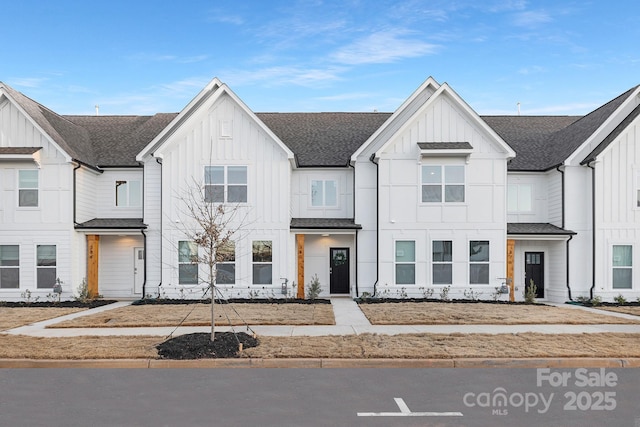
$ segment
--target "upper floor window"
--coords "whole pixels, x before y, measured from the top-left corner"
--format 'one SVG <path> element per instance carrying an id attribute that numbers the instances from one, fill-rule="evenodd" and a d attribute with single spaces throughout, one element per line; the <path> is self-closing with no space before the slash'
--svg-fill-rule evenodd
<path id="1" fill-rule="evenodd" d="M 508 187 L 507 204 L 508 212 L 532 212 L 532 188 L 531 184 L 509 184 Z"/>
<path id="2" fill-rule="evenodd" d="M 236 267 L 235 263 L 236 259 L 235 252 L 235 243 L 230 240 L 227 244 L 222 246 L 217 249 L 216 276 L 216 284 L 235 284 L 236 271 Z"/>
<path id="3" fill-rule="evenodd" d="M 432 280 L 434 285 L 438 285 L 443 284 L 443 285 L 452 284 L 452 274 L 453 270 L 452 255 L 453 254 L 452 247 L 452 241 L 432 241 Z"/>
<path id="4" fill-rule="evenodd" d="M 198 248 L 196 243 L 192 241 L 178 241 L 178 284 L 198 284 Z"/>
<path id="5" fill-rule="evenodd" d="M 416 284 L 415 276 L 416 262 L 415 249 L 415 241 L 395 241 L 395 272 L 396 284 Z"/>
<path id="6" fill-rule="evenodd" d="M 615 289 L 632 289 L 632 275 L 633 253 L 631 245 L 613 245 L 612 252 L 612 287 Z"/>
<path id="7" fill-rule="evenodd" d="M 19 245 L 0 245 L 0 289 L 14 289 L 19 288 Z"/>
<path id="8" fill-rule="evenodd" d="M 333 207 L 337 206 L 337 182 L 334 180 L 311 180 L 311 205 L 314 207 Z"/>
<path id="9" fill-rule="evenodd" d="M 120 180 L 115 181 L 115 194 L 116 206 L 121 207 L 141 207 L 142 191 L 141 181 L 135 180 L 132 181 Z"/>
<path id="10" fill-rule="evenodd" d="M 439 203 L 443 202 L 448 203 L 461 202 L 465 202 L 465 167 L 462 165 L 422 165 L 422 182 L 421 201 L 427 203 Z"/>
<path id="11" fill-rule="evenodd" d="M 206 203 L 247 203 L 247 166 L 205 166 L 204 171 L 204 198 Z"/>
<path id="12" fill-rule="evenodd" d="M 57 274 L 56 268 L 57 262 L 56 245 L 37 245 L 37 258 L 36 262 L 37 276 L 37 288 L 52 288 L 56 282 Z"/>
<path id="13" fill-rule="evenodd" d="M 39 191 L 39 171 L 34 169 L 32 170 L 18 170 L 18 206 L 23 207 L 38 207 L 39 199 L 38 195 Z"/>
<path id="14" fill-rule="evenodd" d="M 490 264 L 489 241 L 470 241 L 469 250 L 469 278 L 470 284 L 489 284 L 490 268 Z"/>

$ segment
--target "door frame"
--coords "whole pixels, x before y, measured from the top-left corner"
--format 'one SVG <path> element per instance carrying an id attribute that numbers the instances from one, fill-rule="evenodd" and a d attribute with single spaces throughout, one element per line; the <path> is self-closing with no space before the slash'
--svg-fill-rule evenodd
<path id="1" fill-rule="evenodd" d="M 329 247 L 329 294 L 335 294 L 346 295 L 350 294 L 350 277 L 351 273 L 350 262 L 351 264 L 350 255 L 350 247 Z M 334 291 L 333 272 L 333 250 L 344 250 L 346 253 L 346 288 L 344 291 L 341 286 L 340 289 Z"/>
<path id="2" fill-rule="evenodd" d="M 535 283 L 537 288 L 536 298 L 545 299 L 545 251 L 536 251 L 532 250 L 530 251 L 524 251 L 524 272 L 523 270 L 525 281 L 525 293 L 529 286 L 529 282 L 531 278 L 527 277 L 527 265 L 539 265 L 540 274 L 542 283 Z M 540 264 L 527 264 L 527 254 L 540 254 Z"/>
<path id="3" fill-rule="evenodd" d="M 141 294 L 144 286 L 146 262 L 145 264 L 145 247 L 133 247 L 133 288 L 132 290 L 133 294 Z M 138 257 L 138 252 L 140 249 L 142 252 L 142 258 L 141 261 Z M 140 282 L 139 286 L 135 286 L 138 284 L 136 282 L 138 277 L 140 277 Z"/>

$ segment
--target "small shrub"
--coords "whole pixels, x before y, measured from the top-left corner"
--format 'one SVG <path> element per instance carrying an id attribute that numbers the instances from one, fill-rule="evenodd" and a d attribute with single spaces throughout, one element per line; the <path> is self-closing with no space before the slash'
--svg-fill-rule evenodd
<path id="1" fill-rule="evenodd" d="M 422 292 L 423 298 L 428 299 L 432 298 L 434 291 L 434 289 L 433 288 L 429 288 L 421 287 L 418 289 Z"/>
<path id="2" fill-rule="evenodd" d="M 465 289 L 463 295 L 464 293 L 465 298 L 469 299 L 473 301 L 478 301 L 480 298 L 482 294 L 482 292 L 478 292 L 476 291 L 472 288 L 471 287 L 468 291 L 466 290 Z"/>
<path id="3" fill-rule="evenodd" d="M 397 293 L 397 294 L 399 298 L 404 299 L 408 298 L 408 293 L 407 295 L 406 289 L 407 288 L 403 287 L 395 292 Z"/>
<path id="4" fill-rule="evenodd" d="M 627 303 L 627 301 L 625 297 L 620 294 L 618 296 L 614 297 L 614 301 L 618 304 L 623 305 Z"/>
<path id="5" fill-rule="evenodd" d="M 590 302 L 592 306 L 597 307 L 595 306 L 600 306 L 602 302 L 602 297 L 600 296 L 593 296 L 595 297 L 591 298 Z"/>
<path id="6" fill-rule="evenodd" d="M 442 301 L 448 301 L 450 300 L 449 293 L 451 287 L 449 284 L 441 289 L 439 296 Z"/>
<path id="7" fill-rule="evenodd" d="M 78 295 L 73 297 L 75 300 L 84 303 L 90 302 L 103 297 L 99 294 L 95 295 L 92 295 L 89 290 L 88 285 L 86 278 L 83 278 L 82 282 L 78 289 Z"/>
<path id="8" fill-rule="evenodd" d="M 533 279 L 530 279 L 530 285 L 529 287 L 525 287 L 525 292 L 524 297 L 526 302 L 531 304 L 535 303 L 536 295 L 537 291 L 537 287 L 534 282 Z"/>
<path id="9" fill-rule="evenodd" d="M 318 277 L 316 273 L 314 275 L 309 283 L 307 288 L 306 290 L 307 298 L 313 300 L 317 298 L 320 294 L 322 289 L 321 290 L 321 285 Z"/>

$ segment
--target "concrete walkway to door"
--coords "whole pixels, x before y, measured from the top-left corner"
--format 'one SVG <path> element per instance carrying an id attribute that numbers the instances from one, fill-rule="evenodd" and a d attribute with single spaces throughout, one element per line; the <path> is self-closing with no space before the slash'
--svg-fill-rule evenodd
<path id="1" fill-rule="evenodd" d="M 350 297 L 346 296 L 347 297 L 331 297 L 331 303 L 333 308 L 336 326 L 371 326 L 371 324 L 359 307 L 357 303 Z"/>

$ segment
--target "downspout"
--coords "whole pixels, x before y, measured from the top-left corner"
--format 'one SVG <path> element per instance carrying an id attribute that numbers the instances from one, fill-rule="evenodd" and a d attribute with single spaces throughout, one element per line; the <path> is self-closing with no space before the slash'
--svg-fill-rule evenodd
<path id="1" fill-rule="evenodd" d="M 379 216 L 380 202 L 379 204 L 380 190 L 379 165 L 378 163 L 374 161 L 375 153 L 370 158 L 371 162 L 376 165 L 376 280 L 374 284 L 374 289 L 373 296 L 377 296 L 377 288 L 379 280 L 380 266 L 379 251 Z"/>
<path id="2" fill-rule="evenodd" d="M 359 296 L 358 281 L 358 229 L 356 229 L 355 242 L 355 288 L 356 298 L 360 297 Z M 354 218 L 355 222 L 356 202 L 356 171 L 354 166 L 349 161 L 348 163 L 349 167 L 353 168 L 352 196 L 353 202 Z"/>
<path id="3" fill-rule="evenodd" d="M 163 233 L 163 222 L 162 218 L 163 202 L 163 171 L 162 162 L 160 158 L 156 158 L 156 162 L 160 165 L 160 231 L 160 258 L 159 256 L 160 264 L 160 281 L 158 285 L 158 297 L 160 294 L 160 288 L 162 285 L 162 280 L 163 274 L 162 270 L 163 266 L 163 249 L 162 245 Z M 145 253 L 145 262 L 146 260 L 146 251 Z"/>
<path id="4" fill-rule="evenodd" d="M 565 209 L 565 172 L 561 168 L 562 165 L 558 165 L 556 169 L 561 175 L 561 213 L 562 211 L 561 220 L 561 228 L 564 229 L 565 227 L 565 220 L 566 216 Z M 570 247 L 569 243 L 573 237 L 571 234 L 569 238 L 566 242 L 566 247 L 565 251 L 566 257 L 566 285 L 568 293 L 569 300 L 572 301 L 572 297 L 570 283 L 570 256 L 569 258 Z"/>
<path id="5" fill-rule="evenodd" d="M 595 198 L 596 194 L 595 179 L 595 168 L 591 164 L 594 160 L 590 160 L 587 165 L 592 171 L 592 199 L 591 203 L 592 207 L 592 285 L 590 289 L 590 300 L 592 300 L 594 296 L 595 283 L 596 263 L 596 222 L 595 218 L 596 214 L 596 208 Z"/>
<path id="6" fill-rule="evenodd" d="M 143 258 L 144 270 L 143 274 L 142 295 L 142 299 L 146 299 L 146 293 L 147 271 L 147 237 L 144 231 L 144 229 L 141 229 L 141 233 L 143 237 Z"/>

